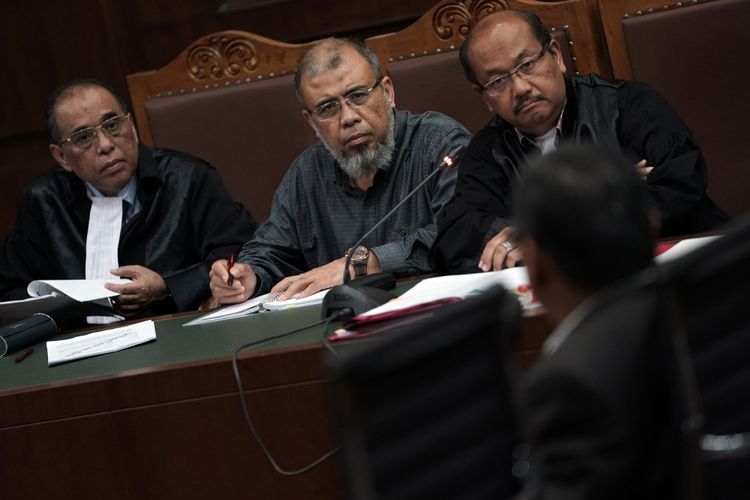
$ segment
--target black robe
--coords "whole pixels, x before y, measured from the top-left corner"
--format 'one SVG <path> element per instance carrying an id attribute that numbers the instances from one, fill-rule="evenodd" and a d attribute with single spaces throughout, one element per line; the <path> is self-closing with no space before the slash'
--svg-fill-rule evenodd
<path id="1" fill-rule="evenodd" d="M 645 158 L 654 168 L 645 181 L 651 197 L 662 218 L 662 236 L 686 234 L 713 229 L 727 221 L 727 217 L 706 194 L 707 172 L 705 161 L 689 130 L 676 113 L 664 99 L 642 83 L 604 80 L 594 75 L 566 78 L 566 104 L 563 116 L 561 141 L 580 143 L 596 143 L 619 148 L 634 164 Z M 487 242 L 503 228 L 511 224 L 514 189 L 522 175 L 526 159 L 540 153 L 531 140 L 521 142 L 514 128 L 497 116 L 473 138 L 461 159 L 455 195 L 438 220 L 438 236 L 430 257 L 435 269 L 444 273 L 478 272 L 478 260 Z"/>
<path id="2" fill-rule="evenodd" d="M 145 315 L 195 309 L 209 295 L 208 274 L 212 262 L 225 257 L 251 238 L 257 225 L 242 205 L 233 201 L 216 170 L 201 160 L 184 153 L 140 146 L 139 153 L 137 195 L 143 207 L 122 229 L 118 251 L 119 265 L 141 265 L 161 274 L 172 298 L 139 315 Z M 27 283 L 37 279 L 83 279 L 85 275 L 86 241 L 91 203 L 83 182 L 74 174 L 59 167 L 34 180 L 23 194 L 16 223 L 0 252 L 0 300 L 25 299 Z"/>

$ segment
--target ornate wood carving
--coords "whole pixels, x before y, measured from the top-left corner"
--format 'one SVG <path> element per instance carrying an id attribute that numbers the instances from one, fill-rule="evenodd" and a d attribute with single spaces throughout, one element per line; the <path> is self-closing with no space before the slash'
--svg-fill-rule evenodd
<path id="1" fill-rule="evenodd" d="M 186 56 L 188 74 L 195 80 L 200 81 L 208 79 L 220 80 L 225 77 L 236 77 L 244 73 L 250 73 L 257 69 L 259 62 L 257 49 L 251 41 L 243 38 L 230 38 L 226 36 L 212 36 L 204 43 L 196 44 L 189 49 Z"/>
<path id="2" fill-rule="evenodd" d="M 506 0 L 458 0 L 452 3 L 448 3 L 443 5 L 435 11 L 433 18 L 433 25 L 435 32 L 440 39 L 444 40 L 448 40 L 454 37 L 456 33 L 463 39 L 465 39 L 473 25 L 483 17 L 493 12 L 509 8 L 508 4 Z"/>

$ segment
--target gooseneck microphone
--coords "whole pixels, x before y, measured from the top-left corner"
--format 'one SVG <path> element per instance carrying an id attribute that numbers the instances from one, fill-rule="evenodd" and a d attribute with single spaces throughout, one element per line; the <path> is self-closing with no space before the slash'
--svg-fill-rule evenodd
<path id="1" fill-rule="evenodd" d="M 325 296 L 321 313 L 323 318 L 348 307 L 351 311 L 351 316 L 359 314 L 377 306 L 391 299 L 393 295 L 383 290 L 362 285 L 366 283 L 383 282 L 391 282 L 390 289 L 395 285 L 395 280 L 384 273 L 362 277 L 352 281 L 350 275 L 349 268 L 354 250 L 370 235 L 386 221 L 407 201 L 432 179 L 443 171 L 456 165 L 459 155 L 465 146 L 459 145 L 450 151 L 443 159 L 440 165 L 436 168 L 403 198 L 369 230 L 352 245 L 346 253 L 343 281 L 343 285 L 334 286 Z"/>

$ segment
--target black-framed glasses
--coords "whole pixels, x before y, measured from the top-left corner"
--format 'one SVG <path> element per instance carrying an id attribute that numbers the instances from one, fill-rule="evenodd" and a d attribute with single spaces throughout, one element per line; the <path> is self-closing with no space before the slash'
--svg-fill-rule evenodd
<path id="1" fill-rule="evenodd" d="M 500 94 L 509 88 L 512 77 L 516 75 L 524 79 L 529 76 L 533 75 L 539 68 L 541 59 L 550 46 L 546 45 L 539 53 L 523 61 L 512 70 L 491 80 L 480 88 L 489 96 L 495 96 Z"/>
<path id="2" fill-rule="evenodd" d="M 365 104 L 369 99 L 374 89 L 378 87 L 382 81 L 382 77 L 376 81 L 372 87 L 356 89 L 348 93 L 342 98 L 328 101 L 321 104 L 312 109 L 311 113 L 318 119 L 322 121 L 328 120 L 337 116 L 344 102 L 354 106 L 360 106 Z"/>
<path id="3" fill-rule="evenodd" d="M 111 117 L 103 121 L 97 126 L 87 127 L 76 131 L 67 138 L 59 142 L 58 146 L 70 143 L 81 149 L 88 149 L 94 142 L 97 137 L 97 131 L 100 130 L 110 137 L 116 137 L 123 133 L 130 116 L 130 112 Z"/>

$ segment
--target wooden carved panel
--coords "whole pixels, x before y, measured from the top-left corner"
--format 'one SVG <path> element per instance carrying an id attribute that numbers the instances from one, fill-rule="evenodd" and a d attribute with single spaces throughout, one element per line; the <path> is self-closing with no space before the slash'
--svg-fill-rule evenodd
<path id="1" fill-rule="evenodd" d="M 440 39 L 445 40 L 449 40 L 457 34 L 460 38 L 465 39 L 473 25 L 488 14 L 501 10 L 510 8 L 506 0 L 458 0 L 452 3 L 448 3 L 444 4 L 437 9 L 433 17 L 433 25 L 435 32 Z"/>
<path id="2" fill-rule="evenodd" d="M 197 81 L 212 79 L 220 80 L 226 77 L 239 77 L 243 73 L 250 73 L 257 69 L 259 62 L 257 50 L 251 41 L 241 38 L 232 38 L 223 35 L 209 37 L 206 43 L 197 44 L 191 47 L 186 55 L 188 72 L 191 78 Z"/>

